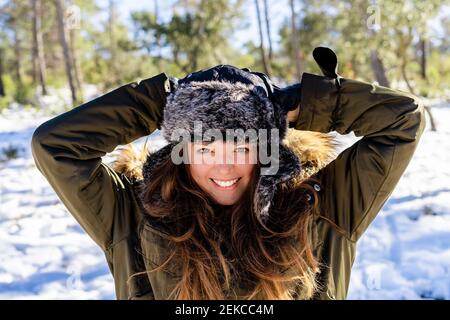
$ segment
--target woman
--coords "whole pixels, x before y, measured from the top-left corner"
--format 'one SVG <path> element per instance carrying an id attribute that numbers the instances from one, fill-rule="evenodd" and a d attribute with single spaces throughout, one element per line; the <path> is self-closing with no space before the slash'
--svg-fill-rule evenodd
<path id="1" fill-rule="evenodd" d="M 228 66 L 221 66 L 193 74 L 177 82 L 163 74 L 136 83 L 128 84 L 46 122 L 37 128 L 32 138 L 32 150 L 36 165 L 83 228 L 104 251 L 114 279 L 117 299 L 346 299 L 357 242 L 390 195 L 412 157 L 425 126 L 423 107 L 414 96 L 398 91 L 341 77 L 336 74 L 337 59 L 329 49 L 318 48 L 313 53 L 326 77 L 305 73 L 299 85 L 284 89 L 274 87 L 264 75 Z M 125 149 L 112 168 L 101 162 L 101 156 L 160 128 L 169 144 L 156 152 L 137 157 L 131 149 Z M 193 123 L 197 120 L 202 121 L 201 138 L 207 129 L 218 129 L 222 134 L 228 129 L 267 129 L 268 139 L 251 140 L 241 136 L 231 139 L 191 139 L 196 136 Z M 326 133 L 334 130 L 343 135 L 352 131 L 362 138 L 335 158 L 333 142 Z M 261 150 L 270 155 L 263 164 Z M 175 164 L 174 155 L 186 160 Z"/>

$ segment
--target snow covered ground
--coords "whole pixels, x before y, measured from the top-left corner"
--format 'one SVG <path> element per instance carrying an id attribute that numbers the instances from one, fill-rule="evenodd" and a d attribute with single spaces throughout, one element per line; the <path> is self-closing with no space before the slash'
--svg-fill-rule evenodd
<path id="1" fill-rule="evenodd" d="M 115 299 L 113 281 L 102 253 L 78 225 L 59 200 L 45 179 L 35 167 L 30 148 L 31 136 L 37 125 L 52 117 L 42 112 L 15 107 L 0 115 L 0 299 Z M 450 123 L 450 104 L 440 103 L 432 107 L 439 131 L 434 133 L 427 128 L 416 153 L 406 172 L 391 197 L 360 242 L 350 284 L 349 299 L 450 299 Z M 151 135 L 150 144 L 160 148 L 163 142 L 157 132 Z M 355 141 L 351 136 L 342 138 L 344 148 Z M 6 160 L 5 150 L 18 155 L 16 159 Z M 108 162 L 109 156 L 103 160 Z"/>

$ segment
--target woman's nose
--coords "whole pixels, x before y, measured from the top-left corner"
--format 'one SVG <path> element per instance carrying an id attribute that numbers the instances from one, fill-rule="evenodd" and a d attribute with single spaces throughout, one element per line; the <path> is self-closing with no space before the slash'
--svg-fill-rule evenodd
<path id="1" fill-rule="evenodd" d="M 228 171 L 233 169 L 234 165 L 236 164 L 235 161 L 234 153 L 232 152 L 218 152 L 216 159 L 215 164 L 216 169 L 224 171 Z"/>
<path id="2" fill-rule="evenodd" d="M 220 164 L 216 164 L 214 167 L 215 171 L 221 175 L 219 176 L 226 177 L 230 174 L 230 173 L 234 171 L 234 164 L 229 164 L 224 163 Z"/>
<path id="3" fill-rule="evenodd" d="M 217 150 L 216 152 L 214 161 L 216 165 L 234 165 L 236 160 L 234 154 L 234 152 L 228 151 L 225 147 L 225 150 Z"/>

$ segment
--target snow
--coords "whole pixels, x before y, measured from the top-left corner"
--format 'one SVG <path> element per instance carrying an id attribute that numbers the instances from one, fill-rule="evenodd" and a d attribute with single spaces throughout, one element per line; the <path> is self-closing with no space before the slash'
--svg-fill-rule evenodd
<path id="1" fill-rule="evenodd" d="M 432 111 L 438 128 L 437 132 L 429 131 L 429 125 L 424 133 L 414 156 L 407 169 L 390 198 L 358 244 L 357 256 L 352 273 L 348 299 L 450 299 L 450 166 L 450 128 L 447 123 L 450 116 L 450 104 L 437 101 L 433 106 Z"/>
<path id="2" fill-rule="evenodd" d="M 30 140 L 35 127 L 62 111 L 60 107 L 37 111 L 16 105 L 0 114 L 0 299 L 115 299 L 113 280 L 102 252 L 83 231 L 58 198 L 45 179 L 35 167 L 30 148 Z M 445 121 L 450 118 L 450 103 L 433 102 L 433 111 L 439 132 L 432 132 L 427 127 L 412 161 L 387 203 L 359 242 L 348 295 L 348 299 L 450 299 L 450 185 L 450 128 Z M 165 144 L 157 131 L 150 136 L 148 143 L 156 149 Z M 17 148 L 18 158 L 7 160 L 2 150 Z M 340 137 L 344 147 L 356 141 L 353 136 Z M 53 99 L 42 100 L 43 105 L 55 103 Z M 105 156 L 104 161 L 109 162 L 110 156 Z"/>

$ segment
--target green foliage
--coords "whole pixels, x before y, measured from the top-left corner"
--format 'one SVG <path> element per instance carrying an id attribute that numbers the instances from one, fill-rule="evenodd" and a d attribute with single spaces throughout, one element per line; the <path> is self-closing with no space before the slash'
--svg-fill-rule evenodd
<path id="1" fill-rule="evenodd" d="M 305 0 L 296 20 L 298 28 L 300 48 L 304 58 L 302 62 L 304 69 L 310 72 L 318 72 L 311 54 L 314 47 L 321 45 L 329 46 L 336 50 L 340 62 L 339 69 L 342 76 L 369 81 L 375 80 L 373 67 L 371 63 L 371 53 L 376 50 L 385 70 L 386 76 L 393 84 L 408 81 L 416 94 L 424 94 L 436 96 L 439 90 L 443 90 L 442 82 L 450 73 L 450 68 L 445 62 L 449 55 L 449 42 L 446 35 L 450 29 L 450 22 L 440 21 L 444 30 L 443 35 L 431 37 L 430 21 L 435 18 L 444 2 L 440 0 L 425 1 L 415 0 L 406 1 L 380 0 L 375 2 L 368 0 L 323 0 L 313 1 Z M 292 56 L 291 22 L 287 19 L 279 32 L 283 51 L 285 55 Z M 425 39 L 428 46 L 427 52 L 427 79 L 422 79 L 421 74 L 419 39 Z M 291 58 L 283 63 L 285 72 L 290 79 L 295 73 Z"/>
<path id="2" fill-rule="evenodd" d="M 229 35 L 233 32 L 234 23 L 239 19 L 239 11 L 242 1 L 230 1 L 226 0 L 208 1 L 194 1 L 186 6 L 182 12 L 175 12 L 169 21 L 157 23 L 154 14 L 147 12 L 133 12 L 132 17 L 135 28 L 136 39 L 142 49 L 146 50 L 150 54 L 155 54 L 155 50 L 162 49 L 171 51 L 171 59 L 176 65 L 180 72 L 184 74 L 200 69 L 206 68 L 219 63 L 224 63 L 237 54 L 231 47 Z"/>
<path id="3" fill-rule="evenodd" d="M 20 83 L 16 88 L 16 90 L 14 96 L 15 101 L 16 101 L 20 104 L 29 104 L 31 101 L 31 97 L 33 92 L 32 87 L 28 84 L 24 84 L 20 85 Z"/>
<path id="4" fill-rule="evenodd" d="M 13 101 L 11 96 L 7 95 L 3 97 L 0 96 L 0 112 L 8 107 Z"/>
<path id="5" fill-rule="evenodd" d="M 256 71 L 264 70 L 261 57 L 258 33 L 242 47 L 237 47 L 235 41 L 237 33 L 250 29 L 251 20 L 249 10 L 254 10 L 254 0 L 171 0 L 167 2 L 159 0 L 160 8 L 159 16 L 155 17 L 155 12 L 142 10 L 133 12 L 127 17 L 118 14 L 122 4 L 118 1 L 73 0 L 62 2 L 79 6 L 81 14 L 80 28 L 69 32 L 70 47 L 78 65 L 81 83 L 98 85 L 100 91 L 110 90 L 122 84 L 146 78 L 162 72 L 180 78 L 193 71 L 221 64 L 230 64 Z M 302 68 L 307 72 L 321 74 L 311 54 L 314 48 L 321 45 L 329 46 L 336 50 L 340 61 L 339 69 L 342 76 L 374 82 L 374 71 L 371 62 L 371 53 L 376 50 L 385 70 L 385 74 L 393 86 L 402 85 L 407 80 L 416 94 L 432 97 L 447 95 L 450 78 L 450 18 L 435 19 L 445 4 L 442 0 L 421 1 L 417 0 L 400 1 L 390 0 L 379 0 L 375 2 L 371 0 L 303 0 L 294 2 L 297 9 L 295 15 Z M 2 78 L 7 96 L 0 98 L 0 108 L 5 108 L 14 101 L 24 104 L 32 104 L 34 95 L 40 87 L 32 75 L 32 26 L 30 1 L 14 1 L 16 7 L 0 17 L 0 47 L 4 49 Z M 42 30 L 46 68 L 46 83 L 49 88 L 62 88 L 68 85 L 63 53 L 59 40 L 55 5 L 53 1 L 41 0 L 43 13 Z M 290 83 L 298 81 L 295 66 L 291 25 L 291 14 L 288 1 L 284 0 L 285 8 L 281 13 L 284 19 L 281 25 L 272 24 L 277 19 L 271 18 L 273 31 L 278 32 L 279 40 L 273 45 L 272 76 L 279 83 Z M 419 39 L 425 39 L 427 44 L 426 79 L 421 78 Z M 15 31 L 20 41 L 20 61 L 22 76 L 22 84 L 17 80 L 15 41 Z M 380 18 L 379 25 L 368 24 L 378 12 Z M 269 0 L 269 13 L 281 12 L 273 9 L 275 2 Z M 10 7 L 13 1 L 6 1 L 0 7 Z M 13 15 L 17 18 L 17 25 L 11 24 Z"/>
<path id="6" fill-rule="evenodd" d="M 10 145 L 1 149 L 0 157 L 0 161 L 6 161 L 19 158 L 19 153 L 24 151 L 23 148 L 20 148 L 16 146 Z"/>
<path id="7" fill-rule="evenodd" d="M 15 101 L 21 104 L 31 104 L 32 96 L 34 92 L 34 89 L 29 79 L 25 79 L 21 84 L 14 80 L 10 74 L 3 75 L 3 82 L 6 94 L 6 97 L 0 97 L 0 109 L 8 106 L 11 102 Z"/>

